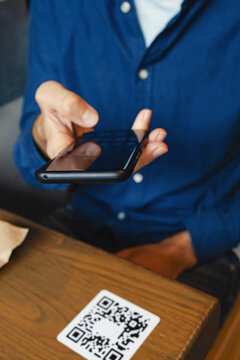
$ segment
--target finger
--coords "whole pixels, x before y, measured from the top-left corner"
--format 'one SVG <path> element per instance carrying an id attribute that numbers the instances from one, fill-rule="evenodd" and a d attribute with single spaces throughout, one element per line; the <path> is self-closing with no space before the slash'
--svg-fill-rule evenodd
<path id="1" fill-rule="evenodd" d="M 86 134 L 86 133 L 95 131 L 95 129 L 90 127 L 91 128 L 85 128 L 75 125 L 73 125 L 74 131 L 74 133 L 76 137 L 80 137 L 84 134 Z"/>
<path id="2" fill-rule="evenodd" d="M 124 258 L 129 258 L 127 257 L 131 256 L 132 253 L 135 252 L 135 248 L 126 248 L 128 249 L 124 249 L 120 251 L 117 253 L 115 254 L 118 256 Z"/>
<path id="3" fill-rule="evenodd" d="M 53 171 L 58 170 L 62 171 L 65 167 L 70 171 L 84 171 L 88 169 L 101 153 L 101 148 L 97 143 L 91 142 L 84 143 L 79 146 L 74 142 L 69 146 L 56 157 L 54 162 L 49 165 L 48 169 Z"/>
<path id="4" fill-rule="evenodd" d="M 127 250 L 123 250 L 121 251 L 116 253 L 117 256 L 124 258 L 126 258 L 128 254 L 126 251 Z"/>
<path id="5" fill-rule="evenodd" d="M 164 141 L 167 136 L 167 133 L 164 129 L 158 128 L 156 129 L 155 129 L 150 133 L 148 138 L 148 142 L 160 142 Z"/>
<path id="6" fill-rule="evenodd" d="M 54 81 L 49 81 L 42 84 L 38 89 L 35 96 L 36 100 L 39 105 L 41 109 L 49 112 L 53 115 L 60 116 L 61 120 L 67 124 L 70 119 L 74 124 L 85 127 L 92 127 L 96 125 L 98 121 L 98 114 L 95 109 L 90 106 L 86 101 L 76 94 L 66 89 L 60 84 Z"/>
<path id="7" fill-rule="evenodd" d="M 58 154 L 62 152 L 74 141 L 74 137 L 69 133 L 70 134 L 67 133 L 55 132 L 55 134 L 50 135 L 46 144 L 46 152 L 47 156 L 51 159 L 55 158 Z"/>
<path id="8" fill-rule="evenodd" d="M 149 164 L 154 160 L 164 154 L 167 153 L 168 149 L 168 147 L 165 143 L 161 142 L 149 142 L 145 147 L 141 156 L 135 168 L 135 172 L 142 168 L 143 167 Z"/>
<path id="9" fill-rule="evenodd" d="M 140 111 L 135 120 L 132 126 L 132 130 L 148 130 L 150 125 L 152 113 L 152 111 L 148 109 L 143 109 L 145 110 Z"/>

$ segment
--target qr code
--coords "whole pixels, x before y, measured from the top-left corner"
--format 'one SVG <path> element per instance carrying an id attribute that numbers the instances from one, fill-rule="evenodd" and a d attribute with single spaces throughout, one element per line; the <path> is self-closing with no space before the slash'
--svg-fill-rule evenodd
<path id="1" fill-rule="evenodd" d="M 86 311 L 82 312 L 68 325 L 72 325 L 65 334 L 65 344 L 84 356 L 88 359 L 117 360 L 122 360 L 129 359 L 130 354 L 134 353 L 140 345 L 137 344 L 145 332 L 149 332 L 148 328 L 152 321 L 152 314 L 147 312 L 133 304 L 110 293 L 105 292 L 102 296 L 92 301 L 89 305 L 93 305 Z"/>

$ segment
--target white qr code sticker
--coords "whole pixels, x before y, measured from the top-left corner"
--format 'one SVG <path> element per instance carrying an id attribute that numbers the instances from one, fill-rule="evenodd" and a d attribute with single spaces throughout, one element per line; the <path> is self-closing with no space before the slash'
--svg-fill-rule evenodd
<path id="1" fill-rule="evenodd" d="M 159 317 L 106 290 L 102 290 L 63 330 L 57 337 L 57 340 L 65 345 L 83 357 L 88 360 L 129 360 L 147 338 L 160 321 Z"/>

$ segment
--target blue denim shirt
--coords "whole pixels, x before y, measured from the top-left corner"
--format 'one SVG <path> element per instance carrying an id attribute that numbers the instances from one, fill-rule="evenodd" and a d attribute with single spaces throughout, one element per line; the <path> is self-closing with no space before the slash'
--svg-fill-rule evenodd
<path id="1" fill-rule="evenodd" d="M 32 124 L 40 111 L 34 99 L 35 90 L 44 81 L 55 80 L 63 84 L 66 88 L 79 94 L 99 112 L 100 120 L 97 129 L 129 129 L 140 108 L 149 108 L 153 110 L 151 128 L 160 127 L 167 129 L 169 152 L 140 171 L 144 180 L 137 184 L 132 177 L 126 182 L 118 184 L 80 185 L 75 191 L 72 205 L 79 234 L 85 241 L 91 241 L 105 228 L 113 235 L 118 249 L 141 244 L 158 242 L 170 235 L 186 229 L 190 232 L 198 259 L 202 260 L 235 246 L 240 240 L 240 72 L 239 64 L 240 54 L 240 2 L 235 0 L 185 0 L 180 13 L 172 19 L 165 29 L 147 50 L 139 25 L 133 1 L 129 0 L 132 9 L 127 13 L 121 12 L 121 0 L 40 0 L 33 0 L 31 12 L 29 73 L 21 122 L 21 133 L 14 150 L 15 161 L 24 178 L 38 188 L 66 189 L 63 185 L 42 185 L 35 180 L 34 173 L 44 162 L 37 150 L 32 139 Z M 145 80 L 138 76 L 141 69 L 146 69 L 149 75 Z M 122 212 L 125 216 L 117 216 Z"/>

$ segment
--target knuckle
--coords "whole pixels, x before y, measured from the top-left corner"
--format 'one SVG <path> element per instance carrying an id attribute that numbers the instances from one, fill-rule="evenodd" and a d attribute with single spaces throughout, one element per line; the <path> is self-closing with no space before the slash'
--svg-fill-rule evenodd
<path id="1" fill-rule="evenodd" d="M 76 94 L 72 93 L 70 93 L 64 98 L 62 106 L 63 106 L 63 112 L 68 114 L 72 113 L 77 104 L 78 106 L 80 102 L 80 101 L 78 96 Z"/>
<path id="2" fill-rule="evenodd" d="M 43 85 L 44 84 L 40 85 L 36 91 L 35 95 L 35 99 L 38 104 L 41 104 L 42 102 L 44 92 L 43 91 Z"/>
<path id="3" fill-rule="evenodd" d="M 46 149 L 46 153 L 49 158 L 52 159 L 54 156 L 55 155 L 53 150 L 50 144 L 48 143 L 47 142 Z"/>
<path id="4" fill-rule="evenodd" d="M 49 82 L 45 82 L 41 84 L 37 89 L 35 95 L 35 100 L 36 100 L 38 104 L 40 104 L 44 101 L 44 97 L 46 89 L 49 84 Z"/>
<path id="5" fill-rule="evenodd" d="M 40 104 L 44 103 L 46 96 L 46 92 L 49 92 L 52 87 L 56 86 L 57 82 L 51 80 L 49 81 L 43 82 L 37 89 L 35 95 L 35 99 L 38 104 Z"/>

